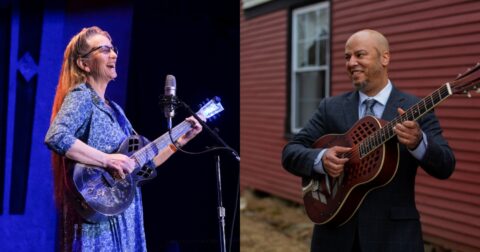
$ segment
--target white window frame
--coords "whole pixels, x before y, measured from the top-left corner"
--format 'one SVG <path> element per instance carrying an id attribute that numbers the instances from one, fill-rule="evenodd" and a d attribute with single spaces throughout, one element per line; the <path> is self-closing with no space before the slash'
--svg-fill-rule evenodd
<path id="1" fill-rule="evenodd" d="M 331 37 L 330 22 L 330 2 L 322 2 L 316 4 L 310 5 L 293 10 L 292 15 L 292 40 L 291 53 L 292 57 L 291 64 L 291 94 L 290 117 L 290 129 L 291 133 L 298 133 L 303 126 L 296 126 L 297 116 L 296 112 L 297 106 L 297 85 L 299 85 L 296 81 L 296 74 L 300 72 L 325 71 L 325 84 L 324 91 L 325 97 L 329 96 L 330 88 L 330 41 Z M 328 16 L 327 19 L 329 23 L 325 25 L 329 27 L 329 31 L 327 41 L 327 46 L 325 52 L 326 61 L 325 65 L 317 66 L 298 67 L 297 47 L 298 41 L 298 19 L 299 15 L 314 11 L 319 11 L 322 9 L 327 9 Z M 318 98 L 323 99 L 324 97 L 320 97 Z"/>

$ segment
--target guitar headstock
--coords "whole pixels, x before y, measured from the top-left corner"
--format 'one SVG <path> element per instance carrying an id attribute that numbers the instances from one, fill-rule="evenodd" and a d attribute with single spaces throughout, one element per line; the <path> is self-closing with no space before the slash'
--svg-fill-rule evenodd
<path id="1" fill-rule="evenodd" d="M 196 114 L 203 119 L 204 118 L 206 122 L 206 120 L 213 117 L 224 110 L 224 109 L 221 103 L 220 104 L 221 99 L 219 97 L 215 96 L 215 97 L 211 99 L 204 104 L 203 105 Z"/>
<path id="2" fill-rule="evenodd" d="M 470 98 L 470 94 L 469 91 L 476 90 L 477 93 L 480 93 L 480 63 L 477 63 L 474 67 L 470 68 L 464 73 L 459 75 L 454 81 L 450 82 L 450 86 L 453 94 L 467 94 Z"/>

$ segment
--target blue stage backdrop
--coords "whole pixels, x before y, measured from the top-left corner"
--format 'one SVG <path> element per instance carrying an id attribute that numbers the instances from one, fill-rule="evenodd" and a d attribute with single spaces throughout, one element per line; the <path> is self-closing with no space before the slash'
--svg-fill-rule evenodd
<path id="1" fill-rule="evenodd" d="M 50 153 L 42 142 L 49 125 L 51 108 L 63 56 L 63 51 L 70 38 L 82 28 L 95 25 L 109 32 L 119 50 L 117 65 L 118 78 L 107 88 L 107 95 L 122 106 L 138 132 L 152 140 L 165 132 L 166 128 L 158 98 L 163 92 L 165 76 L 172 73 L 177 79 L 177 95 L 196 111 L 196 104 L 217 95 L 222 97 L 225 108 L 224 115 L 209 124 L 218 130 L 223 139 L 235 149 L 239 148 L 239 5 L 234 1 L 161 1 L 155 5 L 147 1 L 78 1 L 18 1 L 0 0 L 0 251 L 56 251 L 58 244 L 55 239 L 57 223 L 54 204 Z M 159 168 L 158 178 L 143 187 L 147 246 L 150 251 L 219 251 L 219 229 L 217 215 L 217 196 L 213 156 L 189 156 L 179 152 Z M 233 218 L 238 199 L 239 164 L 225 151 L 221 156 L 224 205 L 226 209 L 226 236 L 228 243 L 233 236 L 232 251 L 239 251 L 239 217 Z M 218 144 L 204 132 L 188 146 L 188 150 L 197 151 Z M 180 122 L 189 114 L 179 110 L 174 120 L 175 124 Z"/>

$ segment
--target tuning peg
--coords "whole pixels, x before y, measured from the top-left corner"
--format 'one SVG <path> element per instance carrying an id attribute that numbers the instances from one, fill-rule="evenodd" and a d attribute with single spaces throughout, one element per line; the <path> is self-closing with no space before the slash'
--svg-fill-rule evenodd
<path id="1" fill-rule="evenodd" d="M 476 91 L 476 93 L 480 93 L 480 88 L 477 88 Z"/>
<path id="2" fill-rule="evenodd" d="M 472 96 L 470 92 L 467 92 L 467 97 L 469 98 L 473 97 Z"/>

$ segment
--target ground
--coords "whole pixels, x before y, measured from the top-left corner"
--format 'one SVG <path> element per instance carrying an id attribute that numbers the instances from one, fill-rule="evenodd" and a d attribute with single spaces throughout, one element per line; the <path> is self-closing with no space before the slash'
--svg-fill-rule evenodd
<path id="1" fill-rule="evenodd" d="M 242 252 L 309 252 L 313 224 L 308 218 L 304 210 L 303 206 L 298 204 L 262 193 L 249 190 L 244 190 L 242 193 L 240 207 L 241 211 L 240 218 L 240 246 Z M 455 252 L 437 245 L 429 244 L 425 244 L 425 252 Z"/>
<path id="2" fill-rule="evenodd" d="M 241 204 L 240 231 L 240 244 L 242 252 L 304 252 L 309 251 L 310 238 L 313 226 L 300 205 L 281 199 L 264 195 L 247 190 L 242 193 Z"/>

